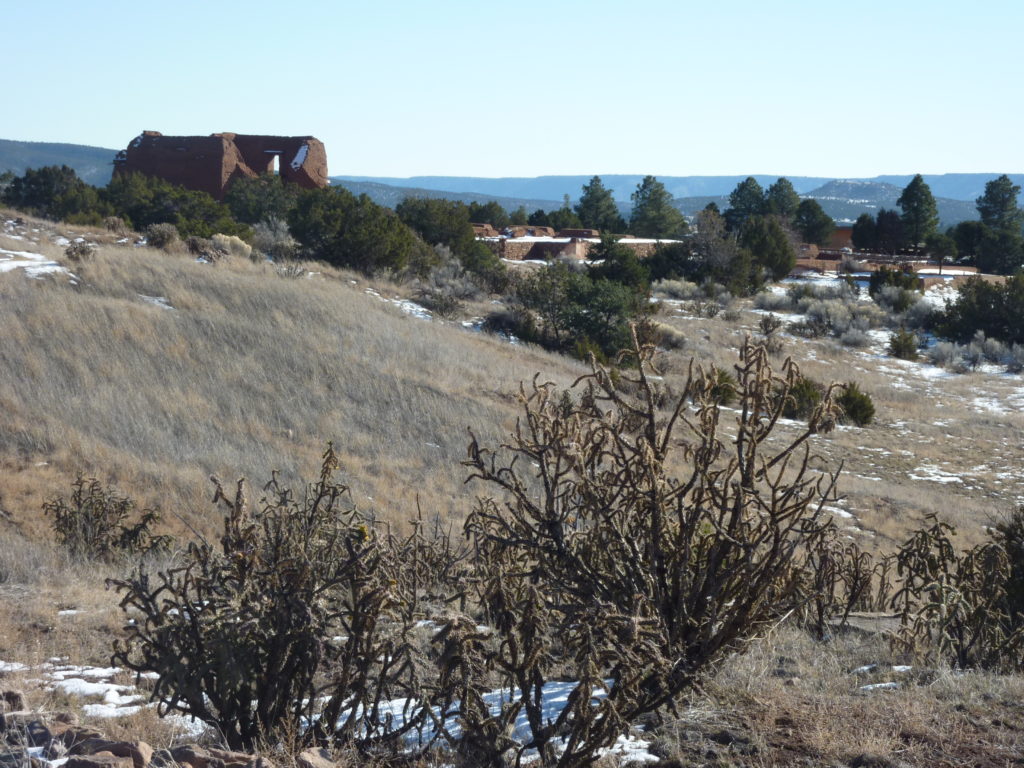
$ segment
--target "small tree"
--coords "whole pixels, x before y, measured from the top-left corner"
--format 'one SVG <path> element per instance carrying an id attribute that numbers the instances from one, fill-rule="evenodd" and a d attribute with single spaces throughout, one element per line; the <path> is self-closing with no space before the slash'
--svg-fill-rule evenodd
<path id="1" fill-rule="evenodd" d="M 905 232 L 911 245 L 915 247 L 924 244 L 928 237 L 935 233 L 939 221 L 936 203 L 929 187 L 921 175 L 917 174 L 904 189 L 897 202 L 902 210 L 902 220 Z"/>
<path id="2" fill-rule="evenodd" d="M 808 198 L 800 202 L 795 214 L 793 225 L 800 234 L 804 242 L 819 245 L 825 245 L 829 240 L 835 228 L 834 220 L 824 212 L 817 200 Z"/>
<path id="3" fill-rule="evenodd" d="M 620 213 L 610 190 L 605 187 L 599 176 L 594 176 L 589 183 L 583 186 L 580 198 L 574 209 L 584 227 L 588 228 L 597 229 L 605 233 L 615 233 L 625 231 L 626 225 Z"/>
<path id="4" fill-rule="evenodd" d="M 888 346 L 888 351 L 890 355 L 899 359 L 914 361 L 918 359 L 918 340 L 916 335 L 911 331 L 901 328 L 892 333 Z"/>
<path id="5" fill-rule="evenodd" d="M 672 198 L 662 183 L 652 176 L 646 176 L 631 195 L 633 207 L 629 224 L 631 233 L 638 236 L 654 238 L 680 238 L 688 232 L 688 225 L 682 213 L 672 205 Z"/>
<path id="6" fill-rule="evenodd" d="M 786 177 L 780 177 L 777 181 L 769 186 L 764 195 L 765 213 L 781 217 L 785 221 L 790 221 L 796 214 L 801 202 L 800 198 L 792 184 Z"/>
<path id="7" fill-rule="evenodd" d="M 1013 183 L 1009 177 L 1005 174 L 986 183 L 983 195 L 976 199 L 976 205 L 982 224 L 991 229 L 1002 232 L 1009 232 L 1019 234 L 1024 216 L 1018 205 L 1018 196 L 1021 190 L 1020 186 Z"/>

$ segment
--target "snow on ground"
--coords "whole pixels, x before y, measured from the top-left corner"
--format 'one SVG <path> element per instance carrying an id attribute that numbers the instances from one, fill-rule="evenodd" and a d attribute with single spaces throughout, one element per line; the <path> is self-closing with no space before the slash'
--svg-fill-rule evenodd
<path id="1" fill-rule="evenodd" d="M 908 473 L 908 477 L 913 480 L 937 482 L 943 484 L 950 484 L 963 483 L 963 479 L 958 475 L 953 473 L 947 472 L 932 464 L 923 464 L 913 471 L 920 474 Z"/>
<path id="2" fill-rule="evenodd" d="M 55 658 L 35 667 L 15 662 L 0 661 L 0 672 L 33 672 L 39 674 L 39 682 L 45 690 L 84 700 L 80 708 L 85 716 L 103 718 L 118 718 L 134 715 L 142 709 L 156 707 L 155 703 L 146 703 L 147 696 L 130 683 L 116 683 L 112 680 L 125 672 L 119 667 L 92 667 L 67 664 L 63 659 Z M 650 742 L 631 733 L 620 737 L 614 745 L 601 753 L 618 757 L 624 762 L 654 762 L 659 759 L 649 751 Z M 544 720 L 555 720 L 567 704 L 570 694 L 578 687 L 576 682 L 550 682 L 543 687 Z M 164 718 L 194 738 L 205 730 L 205 726 L 194 719 L 177 715 L 169 715 Z M 394 717 L 392 727 L 400 727 L 407 702 L 403 698 L 384 703 L 381 712 L 383 717 Z M 509 700 L 509 690 L 490 691 L 482 697 L 496 716 Z M 525 712 L 519 712 L 511 735 L 522 743 L 529 739 L 529 725 Z M 410 746 L 432 741 L 435 735 L 432 724 L 425 731 L 410 737 Z M 460 727 L 452 715 L 447 726 L 452 735 L 458 735 Z M 441 625 L 425 619 L 418 624 L 427 630 L 436 629 Z M 593 700 L 601 700 L 607 694 L 601 687 L 593 691 Z M 50 768 L 57 768 L 59 762 L 39 760 Z M 143 673 L 142 678 L 153 679 L 156 673 Z"/>
<path id="3" fill-rule="evenodd" d="M 368 288 L 365 293 L 397 307 L 404 313 L 417 318 L 427 320 L 432 319 L 432 313 L 424 307 L 416 303 L 409 300 L 393 298 L 386 298 L 376 291 Z"/>
<path id="4" fill-rule="evenodd" d="M 149 296 L 141 294 L 138 294 L 139 298 L 144 302 L 163 309 L 172 310 L 175 308 L 170 305 L 168 298 L 161 296 Z"/>
<path id="5" fill-rule="evenodd" d="M 0 274 L 22 268 L 29 277 L 40 278 L 48 274 L 65 274 L 74 280 L 74 275 L 58 263 L 39 254 L 25 251 L 14 251 L 0 248 Z"/>

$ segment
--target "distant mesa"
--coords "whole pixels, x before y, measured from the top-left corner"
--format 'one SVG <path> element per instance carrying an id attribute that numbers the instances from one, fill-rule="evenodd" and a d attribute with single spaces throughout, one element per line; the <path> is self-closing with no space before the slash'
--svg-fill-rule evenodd
<path id="1" fill-rule="evenodd" d="M 158 177 L 190 189 L 208 192 L 217 200 L 222 200 L 229 185 L 237 178 L 277 172 L 284 181 L 306 188 L 319 188 L 328 186 L 326 153 L 323 143 L 311 136 L 290 137 L 217 133 L 206 136 L 165 136 L 156 131 L 145 131 L 132 141 L 126 149 L 119 152 L 114 161 L 114 176 L 137 173 Z"/>

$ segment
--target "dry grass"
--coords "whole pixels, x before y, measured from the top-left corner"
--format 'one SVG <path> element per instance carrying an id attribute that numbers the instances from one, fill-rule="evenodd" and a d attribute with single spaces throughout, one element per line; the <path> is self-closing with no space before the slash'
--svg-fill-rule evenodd
<path id="1" fill-rule="evenodd" d="M 514 413 L 509 392 L 535 372 L 566 381 L 581 369 L 571 361 L 469 332 L 456 325 L 411 318 L 367 288 L 388 297 L 395 288 L 322 267 L 303 278 L 282 277 L 271 265 L 229 259 L 212 266 L 149 249 L 106 246 L 87 264 L 77 265 L 78 285 L 62 277 L 32 281 L 16 270 L 0 276 L 0 397 L 6 418 L 0 426 L 0 458 L 6 469 L 0 488 L 0 505 L 24 530 L 39 534 L 38 510 L 42 497 L 63 492 L 77 471 L 107 479 L 149 504 L 177 512 L 202 528 L 211 473 L 230 479 L 241 474 L 261 483 L 277 468 L 288 478 L 311 474 L 327 439 L 338 446 L 358 503 L 391 520 L 412 516 L 417 496 L 425 513 L 459 518 L 472 499 L 462 487 L 467 426 L 495 440 L 508 428 Z M 162 297 L 171 309 L 155 305 L 143 297 Z"/>
<path id="2" fill-rule="evenodd" d="M 931 513 L 958 527 L 964 545 L 981 542 L 990 519 L 1024 501 L 1024 479 L 1018 470 L 1024 463 L 1024 447 L 1018 437 L 1024 427 L 1024 377 L 997 373 L 948 374 L 921 363 L 905 363 L 886 356 L 880 348 L 850 349 L 828 339 L 806 339 L 779 332 L 785 346 L 777 361 L 791 355 L 805 375 L 825 383 L 855 381 L 875 400 L 876 418 L 866 429 L 844 427 L 816 441 L 812 449 L 821 457 L 821 468 L 844 466 L 838 489 L 844 498 L 838 506 L 855 515 L 854 519 L 838 521 L 865 547 L 890 550 Z M 669 368 L 679 372 L 689 357 L 730 369 L 744 334 L 758 335 L 759 317 L 746 302 L 742 303 L 739 322 L 682 315 L 673 310 L 659 314 L 658 321 L 675 327 L 688 341 L 680 350 L 667 353 Z M 943 474 L 960 478 L 942 482 Z"/>
<path id="3" fill-rule="evenodd" d="M 102 580 L 131 566 L 73 562 L 47 542 L 49 525 L 39 512 L 43 498 L 66 493 L 76 472 L 95 475 L 207 532 L 212 529 L 208 474 L 266 480 L 272 467 L 293 478 L 315 472 L 325 440 L 336 441 L 357 503 L 397 522 L 421 508 L 457 522 L 472 502 L 474 489 L 462 485 L 467 426 L 493 445 L 507 432 L 517 412 L 510 392 L 535 373 L 568 384 L 583 368 L 573 361 L 466 331 L 456 323 L 413 319 L 387 301 L 405 288 L 309 264 L 307 277 L 284 277 L 270 265 L 227 259 L 214 265 L 197 264 L 187 256 L 119 245 L 109 232 L 29 221 L 20 241 L 0 236 L 0 249 L 31 250 L 61 261 L 56 236 L 83 237 L 100 245 L 94 259 L 76 266 L 77 286 L 63 277 L 32 281 L 17 271 L 0 275 L 0 592 L 0 659 L 34 665 L 63 656 L 76 663 L 105 665 L 123 618 Z M 718 765 L 842 765 L 866 751 L 909 765 L 1007 765 L 1024 753 L 1024 678 L 922 669 L 901 677 L 898 691 L 860 692 L 859 685 L 890 679 L 880 674 L 851 676 L 855 666 L 902 663 L 877 636 L 847 634 L 821 645 L 792 630 L 780 630 L 735 658 L 679 718 L 655 731 L 668 756 L 712 764 L 689 750 L 686 729 L 738 728 L 757 749 L 746 755 L 719 749 Z M 855 515 L 849 533 L 870 549 L 890 550 L 930 512 L 960 526 L 965 545 L 982 539 L 986 521 L 1024 498 L 1021 476 L 1024 379 L 1002 375 L 922 376 L 924 368 L 830 342 L 783 336 L 786 350 L 813 379 L 856 381 L 875 398 L 876 423 L 865 429 L 842 429 L 814 441 L 822 470 L 844 463 L 839 506 Z M 759 316 L 741 303 L 739 320 L 659 315 L 683 343 L 664 357 L 665 384 L 676 385 L 690 357 L 730 369 L 745 333 L 756 333 Z M 165 746 L 175 738 L 174 728 L 148 711 L 100 726 L 109 733 Z M 0 685 L 27 688 L 34 708 L 73 705 L 31 686 L 29 673 L 12 673 Z M 944 484 L 923 478 L 922 466 L 960 476 L 962 481 Z M 151 304 L 141 297 L 163 297 L 172 310 Z M 468 309 L 480 315 L 488 306 L 477 301 Z"/>
<path id="4" fill-rule="evenodd" d="M 899 766 L 1010 766 L 1024 754 L 1024 680 L 1019 676 L 1002 676 L 980 672 L 956 673 L 947 669 L 892 670 L 893 665 L 910 664 L 910 660 L 893 655 L 882 636 L 855 632 L 846 633 L 822 644 L 794 629 L 780 629 L 759 641 L 725 667 L 688 711 L 661 731 L 664 749 L 685 757 L 688 745 L 679 736 L 695 726 L 708 733 L 718 728 L 733 728 L 755 747 L 747 757 L 733 756 L 722 765 L 849 765 L 858 755 L 872 754 Z M 898 682 L 897 689 L 862 690 L 863 685 Z M 870 672 L 855 672 L 859 667 L 877 665 Z"/>

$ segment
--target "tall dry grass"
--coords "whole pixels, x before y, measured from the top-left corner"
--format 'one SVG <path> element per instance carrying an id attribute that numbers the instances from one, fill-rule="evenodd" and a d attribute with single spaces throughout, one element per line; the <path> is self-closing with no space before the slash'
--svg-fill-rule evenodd
<path id="1" fill-rule="evenodd" d="M 416 319 L 366 291 L 363 279 L 318 266 L 305 278 L 284 277 L 272 265 L 232 259 L 210 265 L 148 249 L 104 246 L 87 263 L 75 265 L 78 285 L 60 277 L 35 281 L 16 271 L 0 275 L 0 456 L 5 472 L 0 484 L 0 504 L 25 531 L 41 530 L 38 509 L 43 498 L 62 492 L 77 471 L 109 480 L 144 503 L 178 514 L 200 529 L 207 527 L 209 474 L 229 479 L 244 475 L 261 484 L 275 468 L 291 480 L 314 472 L 326 441 L 335 441 L 358 503 L 393 521 L 413 515 L 417 497 L 424 513 L 459 518 L 471 501 L 461 466 L 469 426 L 493 443 L 506 433 L 515 414 L 510 392 L 536 372 L 566 382 L 581 369 L 566 359 L 469 332 L 457 325 Z M 383 294 L 391 287 L 373 284 Z"/>

